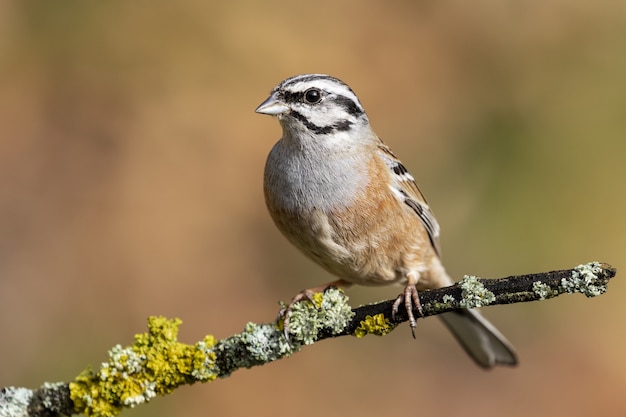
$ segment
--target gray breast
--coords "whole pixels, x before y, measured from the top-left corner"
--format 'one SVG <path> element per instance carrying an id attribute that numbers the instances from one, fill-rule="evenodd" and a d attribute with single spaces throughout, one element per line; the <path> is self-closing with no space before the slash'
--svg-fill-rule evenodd
<path id="1" fill-rule="evenodd" d="M 363 166 L 359 167 L 353 151 L 349 154 L 328 152 L 328 149 L 310 149 L 292 141 L 280 140 L 272 149 L 268 157 L 265 168 L 265 189 L 266 193 L 278 207 L 293 213 L 318 209 L 325 211 L 332 209 L 342 208 L 354 201 L 356 194 L 367 185 L 367 177 L 358 172 L 363 170 Z"/>

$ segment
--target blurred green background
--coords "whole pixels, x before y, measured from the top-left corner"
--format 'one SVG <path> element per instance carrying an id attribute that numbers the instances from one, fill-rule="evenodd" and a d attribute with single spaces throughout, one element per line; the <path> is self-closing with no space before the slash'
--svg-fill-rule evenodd
<path id="1" fill-rule="evenodd" d="M 297 73 L 322 72 L 342 78 L 358 93 L 378 134 L 394 149 L 418 180 L 442 226 L 444 260 L 450 273 L 497 277 L 571 267 L 594 260 L 612 263 L 619 271 L 607 294 L 593 300 L 576 295 L 545 302 L 488 308 L 484 311 L 519 349 L 520 367 L 486 372 L 475 367 L 436 319 L 419 322 L 416 342 L 405 325 L 386 338 L 346 338 L 320 343 L 293 357 L 209 384 L 182 388 L 172 395 L 123 414 L 129 416 L 273 415 L 336 416 L 346 415 L 621 416 L 626 413 L 626 343 L 624 293 L 626 213 L 626 2 L 559 0 L 515 2 L 477 1 L 330 2 L 242 1 L 218 2 L 141 0 L 7 1 L 0 5 L 0 384 L 35 387 L 44 381 L 69 381 L 87 365 L 101 363 L 112 345 L 132 343 L 132 334 L 144 331 L 149 314 L 183 318 L 180 339 L 191 344 L 209 332 L 220 338 L 240 331 L 247 321 L 266 322 L 274 319 L 280 299 L 287 300 L 304 287 L 324 283 L 331 278 L 289 245 L 275 229 L 263 206 L 262 173 L 266 155 L 281 133 L 277 122 L 253 111 L 279 81 Z M 395 296 L 400 288 L 355 288 L 348 291 L 355 305 Z"/>

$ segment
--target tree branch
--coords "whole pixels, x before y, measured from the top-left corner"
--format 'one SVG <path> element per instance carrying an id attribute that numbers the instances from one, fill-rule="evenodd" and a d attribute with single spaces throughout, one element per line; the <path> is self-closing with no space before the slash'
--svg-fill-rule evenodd
<path id="1" fill-rule="evenodd" d="M 118 345 L 109 351 L 109 359 L 97 370 L 86 369 L 72 383 L 47 383 L 35 390 L 7 387 L 0 390 L 0 417 L 51 417 L 81 413 L 101 417 L 111 417 L 126 409 L 148 401 L 155 396 L 169 394 L 180 385 L 207 382 L 227 376 L 238 369 L 262 365 L 295 353 L 304 346 L 326 338 L 348 335 L 362 337 L 368 334 L 385 335 L 408 318 L 406 312 L 401 310 L 393 323 L 391 316 L 392 300 L 351 309 L 347 302 L 349 298 L 339 289 L 330 289 L 322 293 L 315 294 L 312 302 L 297 303 L 290 319 L 290 341 L 286 340 L 281 329 L 282 323 L 260 324 L 248 323 L 242 333 L 217 341 L 211 335 L 192 346 L 177 341 L 177 330 L 182 321 L 155 317 L 149 319 L 147 333 L 136 335 L 134 345 L 124 348 Z M 440 314 L 460 308 L 475 308 L 491 305 L 543 300 L 567 293 L 581 293 L 591 297 L 603 294 L 607 289 L 608 281 L 615 276 L 617 270 L 609 265 L 592 262 L 572 269 L 486 280 L 468 276 L 453 286 L 419 293 L 424 317 Z"/>

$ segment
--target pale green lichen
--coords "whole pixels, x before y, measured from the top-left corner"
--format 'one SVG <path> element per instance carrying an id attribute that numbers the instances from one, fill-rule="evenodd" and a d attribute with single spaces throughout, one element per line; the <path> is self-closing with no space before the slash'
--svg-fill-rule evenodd
<path id="1" fill-rule="evenodd" d="M 341 333 L 350 322 L 354 314 L 348 302 L 348 297 L 344 294 L 342 290 L 335 288 L 330 288 L 322 293 L 315 293 L 312 297 L 313 302 L 307 301 L 299 302 L 292 306 L 291 314 L 289 320 L 289 330 L 290 336 L 296 344 L 309 345 L 315 342 L 323 331 L 335 335 Z"/>
<path id="2" fill-rule="evenodd" d="M 148 323 L 149 333 L 136 335 L 134 345 L 124 348 L 119 345 L 112 348 L 109 353 L 109 360 L 101 365 L 100 369 L 95 372 L 90 369 L 83 371 L 70 385 L 70 396 L 74 403 L 76 410 L 89 416 L 111 417 L 120 413 L 124 407 L 132 407 L 147 402 L 156 396 L 168 394 L 180 385 L 213 380 L 219 375 L 215 366 L 215 354 L 212 349 L 216 339 L 209 335 L 202 341 L 193 346 L 184 344 L 177 341 L 178 328 L 182 322 L 178 319 L 170 320 L 160 317 L 151 317 Z"/>
<path id="3" fill-rule="evenodd" d="M 442 298 L 442 302 L 434 301 L 430 304 L 423 307 L 432 309 L 437 312 L 442 312 L 440 311 L 458 308 L 460 303 L 456 301 L 454 297 L 446 293 Z"/>
<path id="4" fill-rule="evenodd" d="M 320 311 L 311 301 L 302 301 L 292 305 L 291 314 L 289 318 L 289 335 L 292 340 L 300 344 L 309 345 L 315 342 L 323 326 L 320 315 Z"/>
<path id="5" fill-rule="evenodd" d="M 260 363 L 267 363 L 288 355 L 294 352 L 293 346 L 289 344 L 280 331 L 279 332 L 274 325 L 267 324 L 258 325 L 253 323 L 248 323 L 244 331 L 241 335 L 241 339 L 247 351 L 252 359 Z"/>
<path id="6" fill-rule="evenodd" d="M 320 307 L 322 327 L 327 330 L 333 335 L 341 333 L 350 322 L 354 315 L 352 311 L 351 307 L 348 303 L 348 298 L 342 290 L 335 288 L 331 288 L 323 293 L 323 298 Z"/>
<path id="7" fill-rule="evenodd" d="M 480 282 L 478 277 L 466 275 L 459 283 L 462 290 L 462 299 L 459 304 L 461 308 L 466 308 L 471 309 L 486 306 L 494 302 L 496 299 L 495 295 L 490 291 L 486 289 L 484 285 Z"/>
<path id="8" fill-rule="evenodd" d="M 215 349 L 220 355 L 221 360 L 219 374 L 225 376 L 240 368 L 248 368 L 271 362 L 299 351 L 302 346 L 312 344 L 323 334 L 337 334 L 343 331 L 348 324 L 353 315 L 350 307 L 347 302 L 348 298 L 342 291 L 335 288 L 331 288 L 322 293 L 313 294 L 310 301 L 306 300 L 294 304 L 291 308 L 289 319 L 289 341 L 283 333 L 282 322 L 271 324 L 262 324 L 248 323 L 243 332 L 220 341 L 216 344 Z M 287 307 L 283 304 L 283 310 Z"/>
<path id="9" fill-rule="evenodd" d="M 442 299 L 443 303 L 448 304 L 452 304 L 456 301 L 454 297 L 448 294 L 445 294 Z"/>
<path id="10" fill-rule="evenodd" d="M 532 289 L 535 294 L 539 297 L 539 300 L 543 300 L 554 297 L 556 294 L 552 290 L 549 285 L 546 284 L 540 281 L 535 281 L 534 283 L 533 281 Z"/>
<path id="11" fill-rule="evenodd" d="M 561 279 L 560 287 L 564 292 L 571 293 L 578 292 L 583 294 L 588 297 L 593 297 L 603 294 L 607 289 L 607 284 L 598 281 L 598 275 L 603 271 L 599 262 L 592 262 L 591 263 L 579 265 L 573 271 L 571 277 Z"/>
<path id="12" fill-rule="evenodd" d="M 219 352 L 221 360 L 219 372 L 220 377 L 224 377 L 229 375 L 234 371 L 241 368 L 249 368 L 267 363 L 295 353 L 300 349 L 300 344 L 296 343 L 289 343 L 278 326 L 271 324 L 263 324 L 247 323 L 243 332 L 221 340 L 215 346 L 216 352 Z"/>
<path id="13" fill-rule="evenodd" d="M 0 416 L 5 417 L 25 417 L 29 416 L 28 407 L 33 395 L 33 391 L 25 388 L 5 387 L 0 392 Z"/>
<path id="14" fill-rule="evenodd" d="M 393 323 L 381 313 L 373 316 L 369 315 L 366 316 L 365 319 L 360 322 L 359 326 L 355 329 L 354 334 L 357 338 L 361 338 L 368 334 L 372 334 L 380 336 L 384 336 L 394 330 L 397 325 Z"/>

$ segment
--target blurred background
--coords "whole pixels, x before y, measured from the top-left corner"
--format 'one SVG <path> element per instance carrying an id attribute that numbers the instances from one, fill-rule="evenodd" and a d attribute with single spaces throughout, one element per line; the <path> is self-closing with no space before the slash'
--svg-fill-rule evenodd
<path id="1" fill-rule="evenodd" d="M 515 369 L 478 370 L 436 319 L 420 321 L 415 341 L 405 325 L 387 337 L 345 338 L 319 343 L 286 360 L 236 374 L 210 384 L 181 388 L 174 394 L 122 414 L 128 416 L 270 415 L 274 416 L 411 415 L 554 416 L 622 415 L 626 412 L 625 285 L 626 205 L 626 2 L 559 0 L 515 2 L 478 1 L 318 1 L 305 3 L 269 0 L 216 2 L 142 0 L 128 1 L 0 2 L 0 380 L 0 385 L 36 387 L 45 381 L 69 381 L 89 364 L 98 365 L 115 344 L 129 345 L 151 314 L 182 318 L 181 341 L 193 343 L 209 333 L 221 338 L 241 331 L 247 321 L 269 322 L 276 316 L 279 300 L 288 300 L 301 289 L 329 281 L 331 277 L 292 248 L 275 229 L 264 207 L 261 176 L 266 155 L 281 133 L 277 122 L 253 111 L 279 81 L 297 73 L 324 72 L 343 79 L 357 92 L 377 132 L 412 171 L 441 223 L 444 263 L 456 279 L 467 273 L 487 278 L 568 268 L 593 260 L 611 263 L 619 270 L 606 295 L 590 300 L 576 294 L 545 302 L 487 308 L 483 311 L 517 347 L 521 364 Z M 401 288 L 355 288 L 348 291 L 354 305 L 394 297 Z"/>

